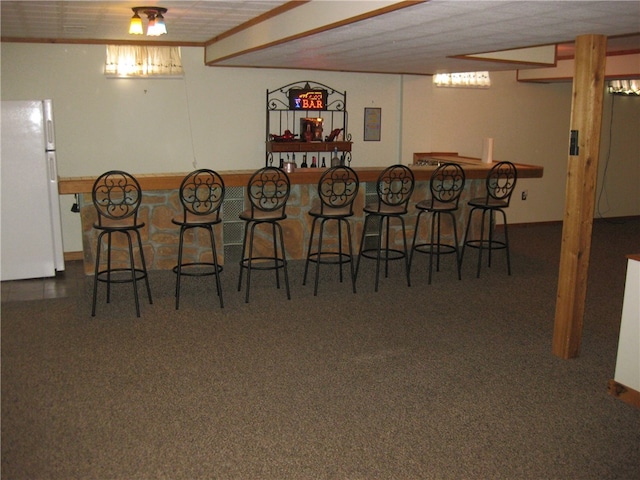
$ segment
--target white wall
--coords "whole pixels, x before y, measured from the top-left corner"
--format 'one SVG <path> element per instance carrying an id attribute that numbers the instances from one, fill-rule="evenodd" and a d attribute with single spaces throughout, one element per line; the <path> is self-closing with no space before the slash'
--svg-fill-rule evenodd
<path id="1" fill-rule="evenodd" d="M 265 91 L 296 81 L 313 80 L 347 92 L 349 131 L 353 137 L 353 166 L 382 166 L 397 162 L 411 163 L 413 151 L 456 151 L 463 155 L 480 156 L 483 137 L 495 138 L 494 158 L 541 165 L 546 169 L 542 179 L 522 180 L 509 213 L 510 223 L 562 220 L 571 102 L 571 83 L 542 85 L 516 83 L 514 72 L 492 74 L 492 88 L 485 90 L 435 88 L 430 77 L 261 69 L 215 68 L 204 66 L 202 48 L 182 48 L 185 79 L 161 80 L 106 79 L 103 74 L 105 46 L 1 43 L 2 100 L 44 98 L 54 99 L 60 176 L 94 176 L 110 169 L 123 169 L 132 173 L 187 172 L 196 166 L 225 170 L 259 168 L 264 163 Z M 605 181 L 607 204 L 603 216 L 640 215 L 637 187 L 640 181 L 640 142 L 637 133 L 640 122 L 640 99 L 616 98 L 614 106 L 612 148 Z M 62 200 L 65 252 L 82 250 L 79 216 L 68 212 L 74 198 L 65 195 Z M 381 142 L 363 142 L 364 107 L 382 108 Z M 603 123 L 603 149 L 608 149 L 608 122 L 611 117 L 610 96 L 606 96 Z M 520 201 L 520 191 L 528 189 L 528 200 Z M 600 168 L 602 176 L 607 150 L 601 155 Z"/>
<path id="2" fill-rule="evenodd" d="M 491 73 L 492 85 L 490 89 L 463 89 L 434 87 L 430 77 L 405 77 L 405 117 L 403 123 L 403 157 L 409 159 L 414 151 L 455 151 L 465 156 L 481 157 L 484 137 L 494 138 L 494 160 L 507 160 L 519 163 L 540 165 L 544 166 L 544 179 L 522 179 L 518 181 L 517 189 L 508 213 L 510 223 L 519 223 L 560 220 L 563 214 L 565 181 L 568 155 L 568 137 L 571 108 L 571 84 L 523 84 L 515 81 L 515 72 Z M 527 201 L 520 200 L 522 190 L 528 190 Z M 408 99 L 420 99 L 413 102 Z"/>
<path id="3" fill-rule="evenodd" d="M 599 165 L 599 177 L 596 204 L 596 217 L 605 217 L 636 215 L 640 214 L 640 97 L 621 96 L 605 94 L 605 103 L 603 116 Z"/>

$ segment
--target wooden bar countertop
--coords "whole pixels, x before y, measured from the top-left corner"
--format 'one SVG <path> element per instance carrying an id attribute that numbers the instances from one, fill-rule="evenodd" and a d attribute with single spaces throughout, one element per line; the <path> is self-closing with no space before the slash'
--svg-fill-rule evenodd
<path id="1" fill-rule="evenodd" d="M 498 160 L 491 163 L 482 163 L 479 158 L 463 157 L 454 152 L 425 152 L 413 154 L 414 165 L 409 166 L 413 171 L 417 181 L 428 181 L 438 164 L 447 162 L 458 163 L 463 167 L 467 179 L 484 179 L 490 169 Z M 166 190 L 178 189 L 183 179 L 188 172 L 178 172 L 174 173 L 133 174 L 140 184 L 143 191 Z M 87 176 L 83 177 L 60 177 L 58 181 L 59 194 L 72 194 L 91 193 L 93 185 L 97 177 Z M 316 184 L 326 168 L 299 168 L 289 175 L 292 184 Z M 220 171 L 226 186 L 246 186 L 251 176 L 256 170 L 236 170 Z M 543 174 L 543 166 L 514 163 L 517 168 L 518 178 L 541 178 Z M 357 167 L 352 168 L 357 172 L 360 182 L 367 182 L 376 181 L 380 173 L 385 167 Z"/>

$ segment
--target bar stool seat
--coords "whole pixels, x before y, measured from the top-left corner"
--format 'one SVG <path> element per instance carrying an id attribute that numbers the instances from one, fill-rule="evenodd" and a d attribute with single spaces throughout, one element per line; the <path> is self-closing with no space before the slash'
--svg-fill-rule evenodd
<path id="1" fill-rule="evenodd" d="M 287 218 L 285 211 L 290 192 L 290 180 L 285 171 L 275 167 L 263 167 L 254 173 L 248 182 L 247 195 L 250 207 L 239 214 L 239 218 L 245 222 L 244 235 L 238 285 L 238 291 L 242 289 L 243 271 L 247 270 L 245 302 L 249 303 L 249 296 L 252 270 L 275 270 L 276 286 L 280 289 L 280 278 L 279 271 L 283 269 L 287 298 L 290 299 L 290 293 L 283 231 L 280 222 Z M 270 232 L 273 254 L 262 254 L 254 256 L 256 228 L 265 224 Z"/>
<path id="2" fill-rule="evenodd" d="M 314 296 L 317 296 L 320 266 L 322 264 L 339 264 L 339 281 L 343 283 L 343 265 L 349 262 L 351 271 L 350 275 L 353 293 L 356 293 L 354 261 L 350 223 L 347 219 L 353 215 L 353 204 L 359 189 L 359 180 L 355 171 L 348 166 L 335 166 L 325 171 L 319 180 L 317 188 L 318 198 L 314 203 L 308 213 L 313 218 L 302 284 L 306 284 L 309 262 L 316 263 L 314 290 Z M 323 245 L 325 226 L 329 223 L 337 223 L 337 245 L 330 249 L 323 250 Z M 343 247 L 343 224 L 346 228 L 347 252 Z M 314 249 L 315 229 L 318 222 L 320 222 L 318 239 Z"/>
<path id="3" fill-rule="evenodd" d="M 377 197 L 375 203 L 367 204 L 364 208 L 365 218 L 360 246 L 360 250 L 355 274 L 357 279 L 361 258 L 376 259 L 376 268 L 375 291 L 378 291 L 379 282 L 380 262 L 384 257 L 385 269 L 385 277 L 388 277 L 388 262 L 396 260 L 404 260 L 407 283 L 410 287 L 409 264 L 409 252 L 407 246 L 405 222 L 403 217 L 407 212 L 408 206 L 415 183 L 413 172 L 406 166 L 398 164 L 386 168 L 378 177 L 376 187 Z M 390 239 L 390 224 L 392 220 L 399 220 L 402 229 L 403 249 L 392 247 Z M 377 244 L 375 248 L 365 248 L 365 240 L 369 229 L 377 220 Z M 385 241 L 383 245 L 383 230 L 386 225 Z"/>
<path id="4" fill-rule="evenodd" d="M 123 171 L 113 170 L 105 173 L 98 177 L 94 183 L 92 190 L 92 199 L 98 215 L 93 228 L 100 232 L 97 238 L 91 315 L 95 317 L 98 286 L 99 282 L 106 283 L 107 291 L 106 302 L 110 304 L 111 296 L 111 284 L 124 283 L 132 283 L 137 317 L 141 317 L 137 285 L 137 281 L 144 280 L 150 304 L 153 304 L 140 232 L 146 224 L 138 220 L 138 212 L 142 199 L 142 193 L 139 183 L 132 175 Z M 124 266 L 119 262 L 114 265 L 112 261 L 112 238 L 115 234 L 124 235 L 127 241 L 128 266 Z M 101 268 L 101 261 L 102 239 L 107 235 L 107 245 L 106 249 L 107 261 L 106 267 Z M 140 264 L 136 265 L 132 237 L 136 239 Z"/>
<path id="5" fill-rule="evenodd" d="M 429 268 L 428 283 L 431 284 L 433 268 L 433 257 L 436 256 L 436 271 L 440 271 L 440 255 L 455 254 L 456 260 L 458 279 L 461 279 L 461 264 L 457 230 L 457 222 L 454 214 L 458 209 L 459 199 L 465 185 L 465 173 L 460 165 L 452 163 L 446 163 L 439 166 L 433 173 L 430 180 L 430 198 L 416 203 L 417 215 L 409 263 L 409 271 L 411 271 L 414 253 L 424 253 L 429 255 Z M 421 220 L 424 215 L 431 215 L 430 241 L 419 241 L 419 229 Z M 441 219 L 443 214 L 450 219 L 452 232 L 451 242 L 445 243 L 442 238 Z"/>
<path id="6" fill-rule="evenodd" d="M 179 236 L 179 245 L 177 265 L 172 269 L 176 275 L 175 309 L 179 309 L 181 282 L 181 276 L 215 276 L 217 294 L 222 309 L 224 305 L 220 277 L 223 267 L 219 265 L 214 230 L 214 226 L 221 223 L 221 209 L 225 193 L 225 186 L 222 177 L 214 171 L 209 169 L 200 169 L 192 172 L 183 179 L 179 192 L 179 196 L 183 209 L 182 215 L 173 218 L 172 223 L 180 227 Z M 183 261 L 184 234 L 191 229 L 196 230 L 203 229 L 208 232 L 211 245 L 212 261 L 206 261 L 199 259 L 188 262 Z"/>
<path id="7" fill-rule="evenodd" d="M 508 275 L 511 275 L 510 256 L 506 213 L 505 210 L 508 206 L 517 181 L 517 170 L 514 164 L 510 162 L 498 162 L 489 172 L 486 179 L 486 195 L 474 198 L 467 203 L 471 208 L 469 213 L 461 257 L 461 262 L 467 247 L 477 249 L 478 253 L 477 278 L 480 278 L 483 251 L 488 250 L 488 261 L 487 266 L 491 268 L 492 251 L 504 249 L 506 253 L 506 258 Z M 494 235 L 495 214 L 501 214 L 503 221 L 504 239 L 496 239 Z M 479 235 L 471 237 L 470 230 L 474 214 L 481 214 Z"/>

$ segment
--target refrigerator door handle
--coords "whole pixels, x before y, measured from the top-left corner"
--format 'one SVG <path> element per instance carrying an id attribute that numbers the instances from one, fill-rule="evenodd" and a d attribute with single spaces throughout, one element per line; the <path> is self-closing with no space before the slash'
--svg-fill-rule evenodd
<path id="1" fill-rule="evenodd" d="M 49 180 L 57 184 L 57 177 L 56 160 L 54 155 L 48 155 L 49 165 Z"/>
<path id="2" fill-rule="evenodd" d="M 46 127 L 47 143 L 50 147 L 55 145 L 54 136 L 53 121 L 49 119 L 47 119 L 46 123 Z"/>
<path id="3" fill-rule="evenodd" d="M 56 150 L 55 139 L 54 121 L 53 114 L 53 102 L 50 98 L 42 101 L 43 108 L 44 126 L 45 141 L 46 143 L 45 150 L 48 151 Z"/>

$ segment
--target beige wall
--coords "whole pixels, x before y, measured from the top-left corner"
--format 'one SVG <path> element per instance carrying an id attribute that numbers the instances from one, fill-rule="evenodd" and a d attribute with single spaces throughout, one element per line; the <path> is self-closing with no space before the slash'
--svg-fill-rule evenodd
<path id="1" fill-rule="evenodd" d="M 106 79 L 103 74 L 105 46 L 1 43 L 1 99 L 54 98 L 60 176 L 97 175 L 108 169 L 124 169 L 132 173 L 185 172 L 199 166 L 221 170 L 258 168 L 264 163 L 265 91 L 296 81 L 313 80 L 347 92 L 349 131 L 353 136 L 353 166 L 381 166 L 397 162 L 410 163 L 413 151 L 457 151 L 462 155 L 480 156 L 483 137 L 494 137 L 494 158 L 543 165 L 546 171 L 543 179 L 521 181 L 508 215 L 511 223 L 561 220 L 563 209 L 571 98 L 571 83 L 542 85 L 516 83 L 514 72 L 492 74 L 492 88 L 485 90 L 434 88 L 429 77 L 260 69 L 213 68 L 204 66 L 202 48 L 182 48 L 185 79 L 155 80 Z M 609 151 L 609 124 L 611 120 L 612 97 L 606 95 L 603 122 L 603 137 L 600 164 L 599 207 L 603 216 L 639 215 L 640 207 L 637 190 L 640 179 L 640 99 L 616 97 L 613 107 L 613 135 Z M 74 199 L 66 195 L 62 200 L 65 251 L 81 251 L 79 216 L 68 211 Z M 363 107 L 382 107 L 382 137 L 380 142 L 363 142 Z M 520 200 L 521 190 L 528 189 L 528 200 Z M 605 182 L 601 177 L 607 164 Z"/>

